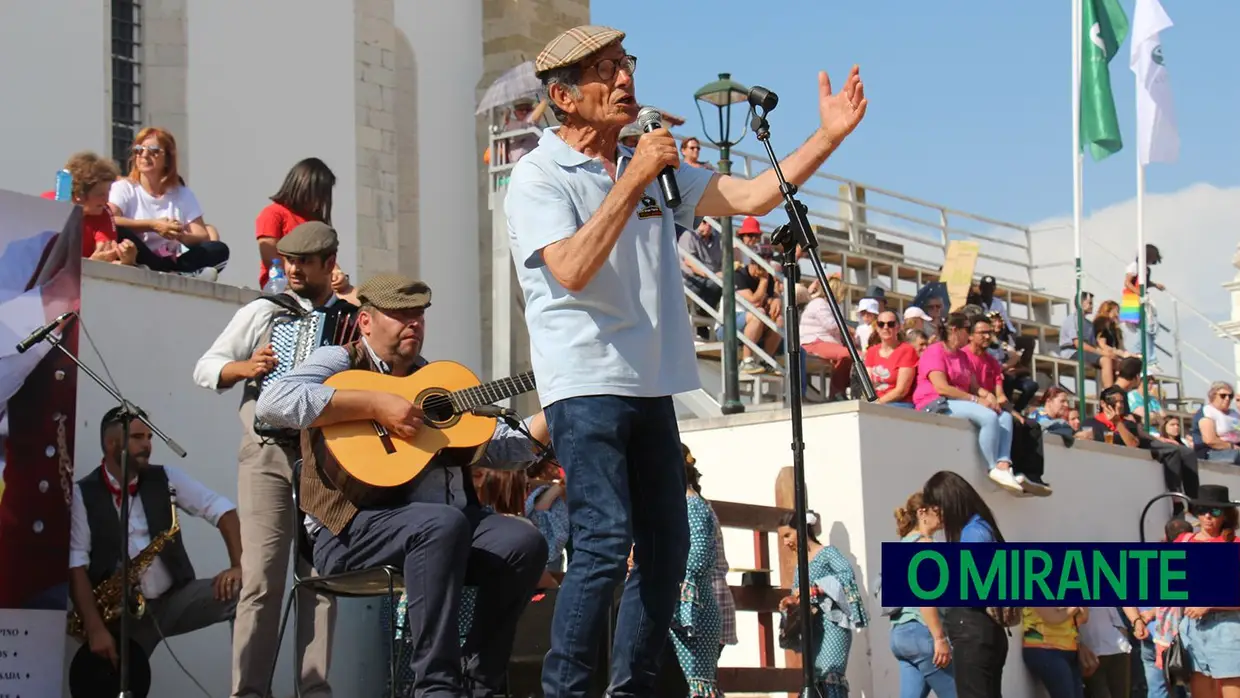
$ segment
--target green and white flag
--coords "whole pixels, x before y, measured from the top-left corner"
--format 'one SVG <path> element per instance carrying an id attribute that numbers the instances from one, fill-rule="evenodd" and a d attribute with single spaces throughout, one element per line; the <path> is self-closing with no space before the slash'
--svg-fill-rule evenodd
<path id="1" fill-rule="evenodd" d="M 1081 99 L 1080 132 L 1082 145 L 1088 144 L 1094 161 L 1099 161 L 1121 150 L 1123 146 L 1111 86 L 1109 64 L 1127 37 L 1129 30 L 1128 18 L 1117 0 L 1082 0 Z"/>
<path id="2" fill-rule="evenodd" d="M 1160 32 L 1174 26 L 1158 0 L 1136 0 L 1132 25 L 1132 39 L 1130 49 L 1130 67 L 1136 76 L 1137 145 L 1139 162 L 1143 166 L 1153 162 L 1171 163 L 1177 161 L 1180 143 L 1168 71 L 1165 67 L 1160 39 Z"/>

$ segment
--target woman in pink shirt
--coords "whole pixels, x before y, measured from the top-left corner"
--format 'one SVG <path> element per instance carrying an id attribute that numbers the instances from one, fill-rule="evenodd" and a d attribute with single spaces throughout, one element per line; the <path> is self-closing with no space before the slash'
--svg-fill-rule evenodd
<path id="1" fill-rule="evenodd" d="M 951 313 L 946 323 L 942 340 L 927 347 L 919 358 L 918 378 L 913 398 L 915 409 L 967 419 L 979 429 L 979 447 L 989 470 L 988 477 L 1002 488 L 1014 493 L 1024 493 L 1024 489 L 1011 469 L 1012 415 L 1002 409 L 993 389 L 980 385 L 966 349 L 976 323 L 963 313 Z M 978 322 L 985 323 L 989 332 L 989 323 L 983 319 Z"/>
<path id="2" fill-rule="evenodd" d="M 896 314 L 890 310 L 879 314 L 875 323 L 879 343 L 871 346 L 866 350 L 864 361 L 877 395 L 877 402 L 912 408 L 911 398 L 918 365 L 918 353 L 912 345 L 904 341 Z"/>
<path id="3" fill-rule="evenodd" d="M 832 361 L 834 366 L 831 377 L 828 398 L 843 393 L 848 387 L 853 363 L 847 349 L 844 345 L 841 329 L 836 323 L 826 299 L 826 293 L 816 279 L 810 286 L 810 300 L 801 313 L 799 328 L 801 343 L 806 352 L 826 361 Z M 837 276 L 827 280 L 831 290 L 838 300 L 843 290 L 843 283 Z"/>

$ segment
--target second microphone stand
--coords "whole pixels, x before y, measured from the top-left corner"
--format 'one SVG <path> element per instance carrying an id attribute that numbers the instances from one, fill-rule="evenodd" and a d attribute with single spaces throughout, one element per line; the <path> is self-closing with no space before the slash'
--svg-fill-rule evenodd
<path id="1" fill-rule="evenodd" d="M 795 515 L 799 596 L 799 610 L 801 617 L 801 651 L 804 676 L 803 696 L 820 695 L 814 675 L 814 632 L 812 624 L 808 550 L 808 510 L 805 465 L 804 461 L 802 359 L 799 332 L 799 310 L 796 303 L 796 285 L 799 275 L 797 253 L 798 245 L 807 252 L 830 309 L 853 363 L 853 367 L 867 401 L 875 401 L 876 394 L 859 352 L 852 339 L 842 311 L 827 281 L 825 271 L 817 253 L 818 243 L 806 216 L 807 208 L 795 198 L 797 188 L 786 180 L 770 142 L 769 124 L 765 117 L 776 103 L 772 100 L 756 106 L 751 126 L 758 139 L 765 147 L 785 202 L 784 207 L 790 222 L 772 231 L 771 242 L 781 248 L 785 290 L 784 324 L 793 458 Z"/>
<path id="2" fill-rule="evenodd" d="M 126 495 L 130 477 L 128 444 L 130 435 L 130 424 L 133 419 L 139 419 L 175 453 L 184 459 L 186 451 L 151 422 L 143 410 L 129 401 L 115 388 L 86 366 L 71 352 L 62 345 L 62 335 L 49 333 L 47 341 L 66 356 L 83 372 L 117 401 L 121 406 L 122 443 L 120 457 L 120 488 L 121 492 L 119 517 L 122 534 L 120 565 L 122 610 L 120 617 L 118 657 L 119 671 L 119 698 L 133 698 L 130 688 L 130 642 L 132 611 L 132 593 L 129 577 L 131 561 L 129 551 L 129 539 L 130 497 Z"/>

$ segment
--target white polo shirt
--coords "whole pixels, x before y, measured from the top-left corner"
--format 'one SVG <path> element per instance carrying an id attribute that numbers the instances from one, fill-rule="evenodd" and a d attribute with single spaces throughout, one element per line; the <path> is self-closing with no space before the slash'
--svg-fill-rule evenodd
<path id="1" fill-rule="evenodd" d="M 691 229 L 696 207 L 714 171 L 682 166 L 676 175 L 682 203 L 675 210 L 665 207 L 657 181 L 650 183 L 603 266 L 581 292 L 572 293 L 559 284 L 543 262 L 541 249 L 575 234 L 599 208 L 614 184 L 602 163 L 570 147 L 557 134 L 558 129 L 544 130 L 538 147 L 523 157 L 513 169 L 505 204 L 511 250 L 526 303 L 526 320 L 531 339 L 531 358 L 543 407 L 563 399 L 588 395 L 614 395 L 630 397 L 662 397 L 700 388 L 700 384 L 676 246 L 675 223 Z M 621 176 L 634 151 L 621 145 L 616 177 Z"/>

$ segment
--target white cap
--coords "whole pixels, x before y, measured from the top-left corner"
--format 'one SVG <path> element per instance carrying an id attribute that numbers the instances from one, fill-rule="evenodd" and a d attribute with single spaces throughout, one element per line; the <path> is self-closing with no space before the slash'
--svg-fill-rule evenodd
<path id="1" fill-rule="evenodd" d="M 911 306 L 906 309 L 903 315 L 903 320 L 917 319 L 925 321 L 932 321 L 932 318 L 921 308 L 917 306 Z"/>
<path id="2" fill-rule="evenodd" d="M 864 298 L 859 301 L 858 306 L 858 312 L 869 312 L 875 314 L 879 314 L 879 304 L 877 300 L 872 298 Z"/>

